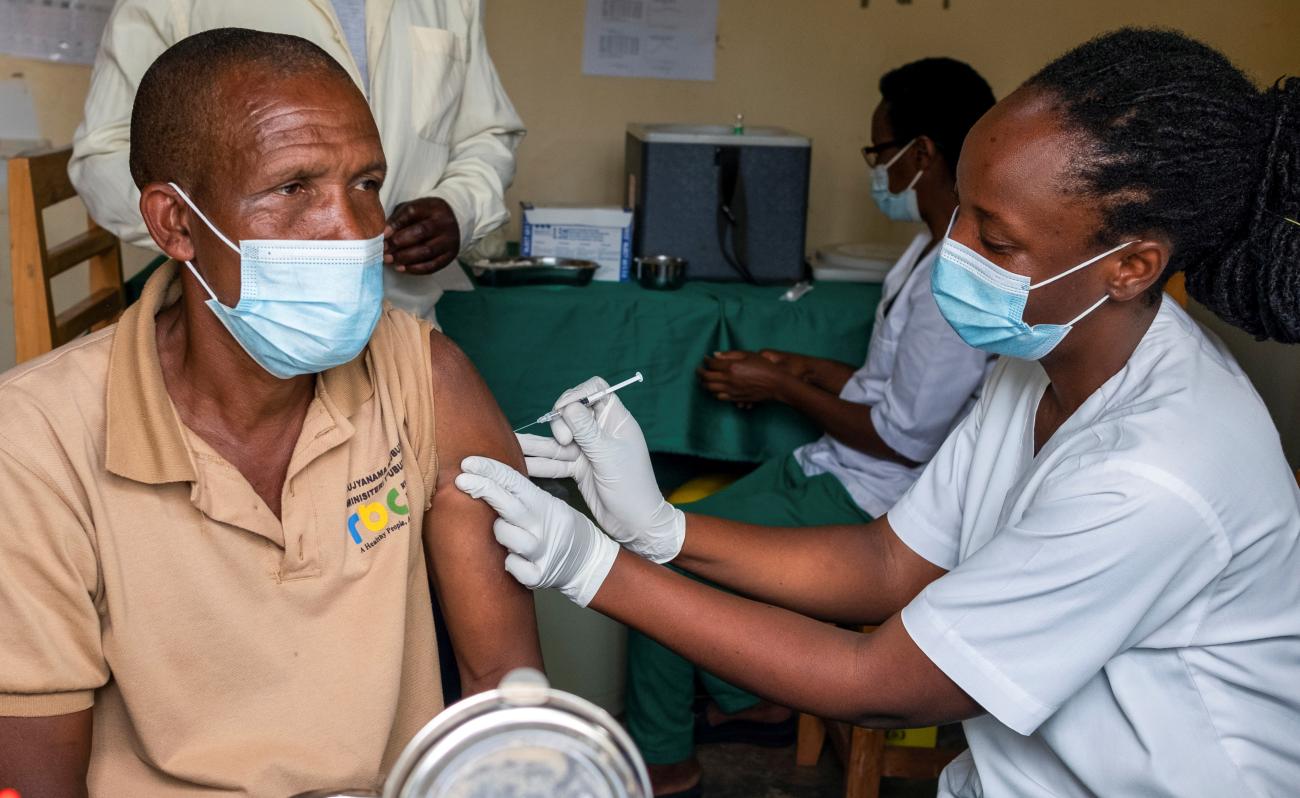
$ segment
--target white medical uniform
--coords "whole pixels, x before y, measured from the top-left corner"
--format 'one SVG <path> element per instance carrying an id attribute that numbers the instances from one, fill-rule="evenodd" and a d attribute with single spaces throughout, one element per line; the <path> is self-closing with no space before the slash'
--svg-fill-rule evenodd
<path id="1" fill-rule="evenodd" d="M 931 273 L 938 246 L 921 257 L 932 237 L 927 231 L 918 235 L 886 276 L 865 363 L 841 390 L 840 399 L 871 406 L 871 419 L 880 438 L 899 454 L 920 464 L 930 459 L 971 405 L 990 364 L 990 356 L 965 344 L 942 316 L 930 291 Z M 882 516 L 915 480 L 922 469 L 868 455 L 827 435 L 793 453 L 806 475 L 833 474 L 845 487 L 856 503 L 873 518 Z"/>
<path id="2" fill-rule="evenodd" d="M 1039 363 L 1004 358 L 996 365 L 974 409 L 887 517 L 904 543 L 949 573 L 929 585 L 902 611 L 902 622 L 919 648 L 989 713 L 964 723 L 970 749 L 944 772 L 941 796 L 977 796 L 1293 796 L 1300 792 L 1300 494 L 1264 405 L 1231 356 L 1172 302 L 1165 302 L 1128 363 L 1084 403 L 1034 455 L 1034 413 L 1049 381 Z"/>

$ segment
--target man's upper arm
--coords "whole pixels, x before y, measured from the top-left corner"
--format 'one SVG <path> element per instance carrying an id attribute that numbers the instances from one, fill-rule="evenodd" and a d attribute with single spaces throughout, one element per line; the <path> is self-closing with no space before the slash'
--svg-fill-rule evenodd
<path id="1" fill-rule="evenodd" d="M 453 486 L 463 458 L 472 454 L 492 457 L 523 471 L 523 458 L 518 444 L 490 392 L 466 356 L 440 332 L 431 333 L 434 408 L 439 467 L 436 492 L 426 516 L 424 536 L 430 567 L 468 693 L 492 687 L 507 670 L 522 665 L 541 667 L 532 595 L 504 571 L 505 550 L 496 542 L 491 529 L 496 516 L 486 504 L 473 500 Z"/>
<path id="2" fill-rule="evenodd" d="M 0 645 L 0 716 L 52 716 L 88 709 L 93 703 L 94 690 L 107 682 L 109 672 L 101 647 L 101 623 L 94 599 L 99 589 L 97 557 L 84 513 L 78 511 L 49 474 L 16 458 L 8 440 L 0 440 L 0 502 L 5 508 L 6 529 L 0 536 Z"/>
<path id="3" fill-rule="evenodd" d="M 101 651 L 101 626 L 94 600 L 98 587 L 98 564 L 83 513 L 79 513 L 47 473 L 13 455 L 13 442 L 0 441 L 0 502 L 5 508 L 6 528 L 0 536 L 0 787 L 14 787 L 27 797 L 84 795 L 90 745 L 90 719 L 95 689 L 107 682 L 108 668 Z"/>
<path id="4" fill-rule="evenodd" d="M 0 787 L 16 789 L 25 798 L 76 798 L 87 795 L 86 779 L 91 747 L 92 712 L 88 709 L 74 713 L 47 717 L 0 717 Z"/>
<path id="5" fill-rule="evenodd" d="M 165 49 L 180 38 L 171 10 L 172 4 L 166 0 L 121 0 L 114 10 L 106 27 L 96 59 L 82 122 L 75 133 L 73 157 L 69 165 L 69 176 L 93 218 L 112 233 L 128 243 L 156 249 L 139 213 L 139 193 L 129 171 L 130 121 L 136 90 L 146 70 Z"/>

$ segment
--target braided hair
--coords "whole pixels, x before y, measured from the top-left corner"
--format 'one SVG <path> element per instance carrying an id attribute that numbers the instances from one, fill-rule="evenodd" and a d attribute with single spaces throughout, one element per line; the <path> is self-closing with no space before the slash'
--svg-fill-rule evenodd
<path id="1" fill-rule="evenodd" d="M 1066 188 L 1100 200 L 1105 221 L 1095 241 L 1099 245 L 1158 232 L 1170 239 L 1172 250 L 1168 266 L 1152 292 L 1158 292 L 1171 274 L 1184 270 L 1189 294 L 1226 321 L 1258 337 L 1289 343 L 1300 342 L 1300 79 L 1284 77 L 1262 92 L 1218 51 L 1174 31 L 1126 28 L 1095 38 L 1053 61 L 1025 84 L 1048 94 L 1079 137 Z"/>

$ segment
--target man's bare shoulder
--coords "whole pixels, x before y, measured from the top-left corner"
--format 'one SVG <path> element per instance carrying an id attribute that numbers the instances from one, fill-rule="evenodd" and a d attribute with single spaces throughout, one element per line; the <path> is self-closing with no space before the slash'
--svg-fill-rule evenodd
<path id="1" fill-rule="evenodd" d="M 447 335 L 432 329 L 429 333 L 434 402 L 439 408 L 438 420 L 440 437 L 445 452 L 454 452 L 461 456 L 478 453 L 513 463 L 520 458 L 516 441 L 494 396 L 468 356 Z"/>
<path id="2" fill-rule="evenodd" d="M 443 383 L 442 387 L 451 389 L 482 386 L 482 390 L 487 390 L 476 368 L 470 359 L 456 343 L 443 333 L 435 329 L 429 331 L 431 362 L 436 387 L 439 382 Z"/>

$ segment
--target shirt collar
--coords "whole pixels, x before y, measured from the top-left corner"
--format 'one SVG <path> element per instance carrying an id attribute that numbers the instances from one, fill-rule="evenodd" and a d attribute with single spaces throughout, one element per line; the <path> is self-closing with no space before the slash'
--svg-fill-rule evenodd
<path id="1" fill-rule="evenodd" d="M 107 411 L 106 466 L 111 473 L 146 484 L 196 481 L 196 473 L 182 426 L 166 388 L 157 351 L 155 316 L 180 298 L 181 288 L 176 261 L 168 261 L 150 277 L 139 300 L 124 312 L 114 332 L 111 349 L 106 404 Z M 374 392 L 366 359 L 368 349 L 351 361 L 321 374 L 316 384 L 316 395 L 337 419 L 348 419 Z"/>

